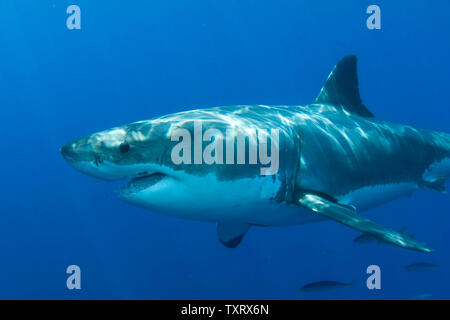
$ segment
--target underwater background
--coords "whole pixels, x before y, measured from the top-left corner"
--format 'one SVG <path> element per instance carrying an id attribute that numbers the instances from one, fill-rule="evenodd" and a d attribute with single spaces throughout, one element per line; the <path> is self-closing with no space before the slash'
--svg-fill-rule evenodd
<path id="1" fill-rule="evenodd" d="M 447 97 L 450 87 L 449 1 L 385 1 L 277 0 L 127 1 L 49 0 L 29 1 L 1 0 L 0 5 L 0 94 L 1 126 L 0 189 L 0 298 L 5 299 L 404 299 L 422 298 L 448 299 L 450 282 L 450 197 L 433 191 L 423 190 L 367 212 L 367 216 L 384 225 L 397 230 L 403 227 L 436 250 L 429 255 L 378 243 L 360 244 L 353 242 L 358 233 L 334 222 L 279 228 L 252 228 L 238 249 L 227 249 L 218 242 L 215 224 L 178 220 L 128 205 L 115 196 L 119 184 L 92 179 L 72 169 L 61 157 L 59 148 L 70 140 L 111 127 L 189 109 L 238 104 L 307 104 L 313 101 L 334 65 L 345 55 L 357 54 L 361 96 L 365 105 L 380 119 L 450 133 L 450 104 Z M 352 287 L 318 292 L 305 292 L 298 289 L 305 284 L 321 280 L 356 281 Z M 381 7 L 381 30 L 368 30 L 366 8 L 373 3 Z M 81 267 L 81 290 L 68 290 L 66 268 L 73 263 Z M 81 30 L 68 30 L 66 9 L 71 3 L 81 7 Z M 381 290 L 368 290 L 366 268 L 373 264 L 381 267 Z M 404 266 L 419 262 L 435 263 L 440 267 L 410 272 Z"/>

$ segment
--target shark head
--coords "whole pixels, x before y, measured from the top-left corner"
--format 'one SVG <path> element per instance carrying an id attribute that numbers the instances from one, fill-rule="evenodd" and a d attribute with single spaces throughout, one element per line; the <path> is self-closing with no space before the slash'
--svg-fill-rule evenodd
<path id="1" fill-rule="evenodd" d="M 224 135 L 232 127 L 229 122 L 217 118 L 214 112 L 208 115 L 194 111 L 130 124 L 99 132 L 65 144 L 61 149 L 64 159 L 75 169 L 90 176 L 109 181 L 124 180 L 128 181 L 119 189 L 118 195 L 125 201 L 138 206 L 164 213 L 174 213 L 179 217 L 192 211 L 199 212 L 210 212 L 220 207 L 227 209 L 253 200 L 260 201 L 262 184 L 268 188 L 267 198 L 273 197 L 279 187 L 275 177 L 260 175 L 261 167 L 259 163 L 224 164 L 227 160 L 224 154 L 219 157 L 219 153 L 225 153 L 227 149 Z M 247 147 L 244 158 L 249 160 L 250 141 L 246 139 Z M 200 153 L 196 152 L 196 142 L 200 142 Z M 199 139 L 196 125 L 202 126 Z M 232 160 L 238 159 L 240 154 L 236 151 Z M 235 131 L 239 131 L 240 126 L 235 126 Z M 211 157 L 206 157 L 209 149 Z M 232 150 L 236 148 L 233 141 Z M 200 155 L 200 163 L 196 156 Z M 265 168 L 269 165 L 265 161 Z"/>
<path id="2" fill-rule="evenodd" d="M 170 151 L 174 144 L 170 137 L 171 123 L 150 120 L 131 124 L 99 132 L 65 144 L 61 149 L 61 153 L 66 161 L 76 170 L 93 177 L 110 181 L 123 180 L 127 181 L 118 191 L 119 196 L 124 200 L 140 206 L 147 206 L 157 207 L 160 202 L 170 203 L 175 200 L 177 193 L 173 189 L 181 189 L 187 186 L 183 182 L 183 170 L 175 170 L 170 157 Z"/>

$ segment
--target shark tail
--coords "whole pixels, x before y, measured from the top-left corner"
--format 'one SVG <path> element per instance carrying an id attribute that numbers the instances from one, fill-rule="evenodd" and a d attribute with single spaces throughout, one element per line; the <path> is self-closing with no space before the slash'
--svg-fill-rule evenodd
<path id="1" fill-rule="evenodd" d="M 450 134 L 442 132 L 431 131 L 426 135 L 424 137 L 433 149 L 433 152 L 438 160 L 431 164 L 422 176 L 422 180 L 418 183 L 420 187 L 434 190 L 444 194 L 447 194 L 446 186 L 447 182 L 450 178 Z"/>

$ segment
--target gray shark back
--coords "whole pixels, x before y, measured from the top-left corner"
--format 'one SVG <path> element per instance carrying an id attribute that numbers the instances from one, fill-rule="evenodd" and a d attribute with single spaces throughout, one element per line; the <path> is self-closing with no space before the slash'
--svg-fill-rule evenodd
<path id="1" fill-rule="evenodd" d="M 425 178 L 424 173 L 434 164 L 450 158 L 450 135 L 442 133 L 421 130 L 408 126 L 387 123 L 371 118 L 366 118 L 340 111 L 331 110 L 323 105 L 312 105 L 307 107 L 308 111 L 304 117 L 303 124 L 298 126 L 302 138 L 301 155 L 301 164 L 298 174 L 298 184 L 300 188 L 313 189 L 336 197 L 364 187 L 391 184 L 408 183 L 421 184 Z"/>
<path id="2" fill-rule="evenodd" d="M 302 189 L 310 189 L 336 198 L 364 188 L 391 185 L 410 185 L 409 190 L 419 187 L 430 187 L 442 192 L 445 188 L 444 184 L 450 173 L 450 164 L 445 164 L 431 172 L 432 166 L 450 160 L 450 134 L 421 130 L 408 126 L 388 123 L 374 118 L 373 114 L 362 102 L 359 94 L 356 56 L 350 55 L 342 59 L 331 72 L 314 103 L 299 110 L 296 121 L 302 143 L 301 150 L 301 163 L 298 171 L 297 188 Z"/>

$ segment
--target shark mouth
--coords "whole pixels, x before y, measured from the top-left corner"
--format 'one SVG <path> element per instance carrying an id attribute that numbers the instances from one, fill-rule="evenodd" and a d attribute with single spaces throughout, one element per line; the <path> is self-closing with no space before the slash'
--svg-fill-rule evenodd
<path id="1" fill-rule="evenodd" d="M 159 172 L 154 173 L 150 174 L 143 173 L 138 175 L 140 176 L 133 178 L 125 185 L 120 188 L 118 192 L 120 196 L 124 196 L 137 193 L 143 190 L 148 189 L 157 185 L 164 180 L 170 178 L 169 176 Z"/>

